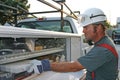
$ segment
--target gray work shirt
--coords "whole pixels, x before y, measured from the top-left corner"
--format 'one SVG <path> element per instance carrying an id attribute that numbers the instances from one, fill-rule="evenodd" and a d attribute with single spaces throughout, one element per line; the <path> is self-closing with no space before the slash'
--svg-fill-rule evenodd
<path id="1" fill-rule="evenodd" d="M 104 43 L 111 45 L 113 48 L 114 46 L 114 45 L 112 41 L 106 36 L 104 37 L 96 43 L 95 43 L 93 48 L 84 56 L 79 58 L 78 61 L 87 69 L 87 73 L 86 80 L 92 80 L 91 73 L 92 72 L 94 71 L 95 75 L 95 80 L 116 80 L 118 69 L 117 70 L 118 66 L 118 60 L 111 51 L 106 48 L 98 46 L 96 45 Z"/>

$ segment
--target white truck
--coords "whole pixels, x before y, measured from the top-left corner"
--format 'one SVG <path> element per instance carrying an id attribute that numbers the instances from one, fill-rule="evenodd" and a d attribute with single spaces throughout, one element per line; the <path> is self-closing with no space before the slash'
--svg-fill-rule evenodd
<path id="1" fill-rule="evenodd" d="M 21 80 L 27 76 L 27 77 L 31 75 L 26 73 L 27 69 L 27 68 L 30 64 L 29 62 L 34 59 L 38 59 L 39 60 L 44 59 L 48 59 L 51 61 L 57 62 L 62 61 L 73 61 L 80 57 L 84 55 L 83 48 L 82 38 L 82 34 L 72 33 L 59 32 L 44 30 L 30 29 L 13 27 L 9 27 L 1 26 L 0 29 L 0 74 L 0 79 L 3 80 Z M 35 79 L 35 75 L 33 80 L 38 80 L 36 79 Z M 56 73 L 52 74 L 55 75 L 56 75 Z M 43 79 L 42 77 L 41 80 L 43 80 Z M 48 80 L 46 79 L 44 79 L 44 80 Z M 64 75 L 66 75 L 65 73 Z M 40 76 L 38 77 L 40 78 Z M 29 80 L 28 78 L 27 80 Z M 47 73 L 46 74 L 47 76 Z"/>
<path id="2" fill-rule="evenodd" d="M 53 62 L 68 61 L 73 61 L 82 56 L 85 55 L 87 48 L 86 50 L 87 43 L 83 43 L 83 38 L 82 27 L 80 27 L 78 21 L 70 17 L 64 17 L 61 23 L 61 17 L 56 17 L 50 18 L 46 17 L 48 18 L 37 18 L 25 19 L 21 21 L 20 20 L 16 26 L 17 27 L 4 26 L 0 26 L 0 80 L 49 80 L 47 79 L 52 80 L 56 79 L 55 76 L 59 75 L 57 74 L 62 74 L 61 78 L 59 76 L 59 80 L 64 80 L 62 79 L 63 75 L 65 80 L 70 80 L 74 78 L 74 80 L 78 80 L 78 76 L 80 79 L 81 72 L 71 73 L 59 73 L 51 72 L 45 73 L 42 75 L 33 75 L 29 74 L 26 72 L 30 64 L 29 62 L 34 59 L 42 60 L 43 59 L 48 59 Z M 77 76 L 75 75 L 76 73 L 77 75 Z"/>
<path id="3" fill-rule="evenodd" d="M 117 17 L 116 26 L 116 27 L 112 32 L 112 38 L 115 44 L 120 43 L 120 17 Z"/>
<path id="4" fill-rule="evenodd" d="M 120 28 L 120 17 L 117 17 L 116 23 L 116 27 L 119 28 Z"/>

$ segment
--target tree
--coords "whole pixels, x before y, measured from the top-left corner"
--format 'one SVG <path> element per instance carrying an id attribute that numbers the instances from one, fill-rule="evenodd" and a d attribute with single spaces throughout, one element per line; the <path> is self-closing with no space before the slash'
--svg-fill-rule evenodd
<path id="1" fill-rule="evenodd" d="M 106 25 L 108 29 L 113 27 L 110 22 L 106 21 Z"/>
<path id="2" fill-rule="evenodd" d="M 0 0 L 0 17 L 1 15 L 0 20 L 0 24 L 2 24 L 2 25 L 7 22 L 12 23 L 10 22 L 15 23 L 15 18 L 18 20 L 23 19 L 27 17 L 27 13 L 26 15 L 21 15 L 25 13 L 26 13 L 30 12 L 27 10 L 30 8 L 30 4 L 26 4 L 28 3 L 28 0 Z M 17 14 L 21 14 L 20 16 Z"/>

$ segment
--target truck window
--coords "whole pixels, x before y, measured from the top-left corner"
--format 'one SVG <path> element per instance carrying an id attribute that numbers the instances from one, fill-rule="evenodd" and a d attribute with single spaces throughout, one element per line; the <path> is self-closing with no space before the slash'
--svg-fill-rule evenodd
<path id="1" fill-rule="evenodd" d="M 34 21 L 26 22 L 22 22 L 17 25 L 17 27 L 26 28 L 37 29 L 41 30 L 45 30 L 56 31 L 61 32 L 61 21 L 59 20 L 54 21 L 56 20 L 48 20 L 46 21 Z M 63 33 L 64 32 L 72 33 L 74 31 L 72 31 L 70 23 L 68 21 L 64 21 Z"/>

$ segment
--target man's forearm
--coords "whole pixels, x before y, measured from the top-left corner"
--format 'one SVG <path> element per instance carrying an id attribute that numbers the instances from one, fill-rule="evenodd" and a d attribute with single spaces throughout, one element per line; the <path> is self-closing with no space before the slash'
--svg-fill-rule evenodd
<path id="1" fill-rule="evenodd" d="M 52 64 L 50 65 L 52 70 L 54 71 L 63 72 L 73 72 L 78 71 L 82 69 L 84 69 L 84 67 L 78 62 L 58 62 L 60 63 L 55 62 L 54 63 L 50 63 Z"/>

